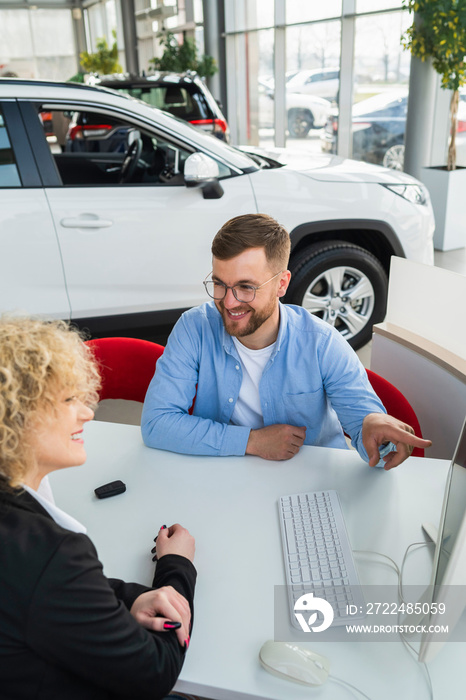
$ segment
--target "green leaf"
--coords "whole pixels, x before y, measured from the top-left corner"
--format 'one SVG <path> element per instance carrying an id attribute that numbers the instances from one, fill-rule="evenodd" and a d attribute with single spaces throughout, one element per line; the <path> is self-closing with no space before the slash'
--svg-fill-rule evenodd
<path id="1" fill-rule="evenodd" d="M 80 59 L 81 65 L 85 72 L 103 74 L 122 73 L 122 68 L 118 61 L 118 49 L 116 39 L 116 33 L 113 29 L 112 34 L 115 41 L 110 49 L 105 36 L 96 40 L 96 52 L 92 53 L 84 52 L 80 53 Z"/>
<path id="2" fill-rule="evenodd" d="M 215 61 L 213 57 L 208 55 L 203 55 L 199 60 L 197 56 L 197 48 L 194 40 L 188 38 L 181 44 L 178 43 L 174 35 L 170 32 L 165 32 L 158 37 L 160 44 L 164 49 L 161 57 L 154 57 L 149 61 L 153 66 L 155 70 L 175 72 L 184 72 L 190 70 L 197 72 L 202 77 L 208 77 L 214 75 L 218 69 Z"/>

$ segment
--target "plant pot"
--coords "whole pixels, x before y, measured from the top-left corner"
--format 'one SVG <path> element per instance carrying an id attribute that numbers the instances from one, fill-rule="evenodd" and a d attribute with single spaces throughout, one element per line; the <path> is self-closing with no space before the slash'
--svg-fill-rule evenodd
<path id="1" fill-rule="evenodd" d="M 422 167 L 421 172 L 421 179 L 428 189 L 430 194 L 434 211 L 435 219 L 434 249 L 445 251 L 466 247 L 466 221 L 465 210 L 466 188 L 466 168 L 460 167 L 453 171 L 447 171 L 445 167 Z"/>

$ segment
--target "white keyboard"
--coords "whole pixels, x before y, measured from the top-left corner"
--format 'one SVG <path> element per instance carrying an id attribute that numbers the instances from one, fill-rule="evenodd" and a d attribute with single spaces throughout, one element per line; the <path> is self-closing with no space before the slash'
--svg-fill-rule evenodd
<path id="1" fill-rule="evenodd" d="M 351 623 L 363 615 L 356 614 L 349 616 L 347 612 L 347 605 L 356 605 L 358 612 L 365 606 L 349 540 L 337 492 L 331 490 L 309 493 L 296 494 L 282 497 L 278 501 L 282 536 L 283 551 L 292 625 L 300 630 L 294 611 L 294 605 L 297 599 L 308 592 L 328 601 L 332 606 L 334 613 L 333 626 Z"/>

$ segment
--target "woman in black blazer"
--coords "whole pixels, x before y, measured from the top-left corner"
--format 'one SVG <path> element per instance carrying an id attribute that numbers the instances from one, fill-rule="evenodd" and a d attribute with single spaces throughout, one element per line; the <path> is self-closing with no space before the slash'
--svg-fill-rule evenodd
<path id="1" fill-rule="evenodd" d="M 178 677 L 189 642 L 193 595 L 196 573 L 193 565 L 194 539 L 178 524 L 160 530 L 157 540 L 157 564 L 152 588 L 105 578 L 94 547 L 81 524 L 56 507 L 46 495 L 48 472 L 85 463 L 83 425 L 93 417 L 91 406 L 96 402 L 99 379 L 96 366 L 79 336 L 64 323 L 4 317 L 0 322 L 0 697 L 4 700 L 106 700 L 115 699 L 154 700 L 167 696 Z"/>

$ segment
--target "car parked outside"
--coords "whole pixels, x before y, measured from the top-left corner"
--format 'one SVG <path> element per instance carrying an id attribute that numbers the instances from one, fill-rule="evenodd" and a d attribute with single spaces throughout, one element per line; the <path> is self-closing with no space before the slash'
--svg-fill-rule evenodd
<path id="1" fill-rule="evenodd" d="M 378 94 L 353 105 L 352 120 L 353 148 L 352 158 L 382 165 L 399 171 L 403 171 L 404 149 L 404 138 L 407 110 L 407 88 Z M 329 118 L 325 127 L 321 134 L 321 145 L 324 152 L 336 153 L 338 126 L 338 112 L 336 108 Z"/>
<path id="2" fill-rule="evenodd" d="M 405 146 L 404 141 L 406 125 L 408 100 L 408 89 L 402 89 L 381 93 L 355 104 L 353 108 L 352 119 L 353 147 L 352 158 L 382 165 L 388 168 L 403 171 Z M 456 144 L 458 165 L 466 165 L 466 91 L 460 91 L 460 100 L 458 112 Z M 338 110 L 334 108 L 326 123 L 325 127 L 320 134 L 322 150 L 327 153 L 336 153 L 337 147 L 338 121 Z"/>
<path id="3" fill-rule="evenodd" d="M 263 212 L 275 217 L 291 233 L 291 281 L 285 301 L 301 305 L 335 326 L 355 348 L 363 344 L 371 337 L 372 325 L 384 318 L 390 257 L 395 254 L 426 264 L 433 263 L 433 213 L 426 188 L 408 175 L 333 156 L 311 156 L 301 169 L 284 166 L 272 158 L 252 157 L 202 132 L 178 118 L 112 90 L 75 84 L 0 78 L 0 222 L 1 240 L 0 311 L 18 311 L 68 319 L 97 333 L 171 322 L 185 309 L 206 301 L 202 282 L 210 268 L 212 238 L 225 221 L 239 214 Z M 44 112 L 63 115 L 93 115 L 88 123 L 112 124 L 126 133 L 126 151 L 104 149 L 63 152 L 48 141 L 40 115 Z M 90 142 L 108 138 L 97 129 L 82 129 L 79 138 Z"/>
<path id="4" fill-rule="evenodd" d="M 462 88 L 460 91 L 460 98 L 458 108 L 456 139 L 456 144 L 457 166 L 466 167 L 466 88 Z"/>
<path id="5" fill-rule="evenodd" d="M 230 138 L 230 133 L 227 121 L 218 102 L 214 98 L 201 78 L 194 72 L 189 71 L 180 74 L 169 72 L 158 72 L 153 75 L 141 76 L 130 74 L 115 74 L 111 76 L 91 77 L 89 84 L 98 85 L 122 92 L 183 119 L 224 141 L 229 142 Z"/>
<path id="6" fill-rule="evenodd" d="M 290 138 L 305 138 L 311 129 L 323 128 L 326 124 L 331 111 L 331 103 L 327 100 L 311 95 L 295 93 L 286 90 L 286 114 L 288 131 Z M 259 128 L 274 128 L 274 93 L 273 89 L 259 82 Z"/>
<path id="7" fill-rule="evenodd" d="M 287 82 L 287 88 L 292 92 L 306 94 L 311 94 L 332 101 L 337 99 L 339 88 L 339 78 L 340 72 L 338 67 L 331 67 L 327 68 L 310 70 L 300 70 Z"/>

